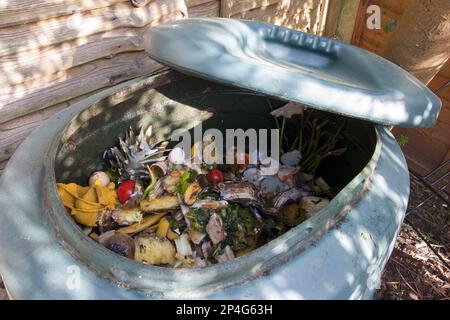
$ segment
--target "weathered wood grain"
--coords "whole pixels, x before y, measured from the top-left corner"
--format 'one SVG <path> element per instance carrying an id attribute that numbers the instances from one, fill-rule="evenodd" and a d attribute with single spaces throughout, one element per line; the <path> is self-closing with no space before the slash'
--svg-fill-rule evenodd
<path id="1" fill-rule="evenodd" d="M 93 92 L 89 93 L 75 98 L 35 112 L 30 113 L 23 116 L 0 124 L 0 161 L 6 160 L 11 157 L 15 150 L 26 137 L 45 120 L 49 118 L 54 114 L 72 105 L 77 102 L 98 91 Z"/>
<path id="2" fill-rule="evenodd" d="M 8 27 L 0 29 L 0 56 L 8 55 L 23 51 L 39 48 L 92 35 L 96 33 L 104 32 L 123 27 L 143 27 L 152 23 L 156 23 L 164 20 L 164 17 L 171 13 L 178 11 L 183 12 L 186 16 L 186 8 L 183 0 L 156 0 L 151 2 L 148 6 L 138 8 L 134 7 L 129 3 L 120 3 L 107 7 L 84 12 L 77 14 L 50 19 L 30 24 Z"/>
<path id="3" fill-rule="evenodd" d="M 214 1 L 203 2 L 199 4 L 195 5 L 192 5 L 199 2 L 192 2 L 192 4 L 188 5 L 188 15 L 190 18 L 203 17 L 218 17 L 220 14 L 220 0 L 212 0 Z"/>
<path id="4" fill-rule="evenodd" d="M 153 0 L 130 0 L 130 1 L 133 5 L 133 6 L 137 7 L 141 7 L 145 6 L 151 1 Z"/>
<path id="5" fill-rule="evenodd" d="M 443 105 L 440 116 L 435 126 L 426 129 L 404 128 L 394 128 L 393 132 L 396 137 L 403 135 L 407 136 L 409 141 L 403 148 L 404 153 L 414 161 L 410 161 L 414 166 L 413 168 L 423 174 L 433 169 L 443 162 L 450 149 L 450 140 L 448 139 L 450 131 L 450 100 L 442 99 Z"/>
<path id="6" fill-rule="evenodd" d="M 85 30 L 74 38 L 67 28 L 60 30 L 56 28 L 66 17 L 58 17 L 49 21 L 40 21 L 32 24 L 30 31 L 35 33 L 52 25 L 54 31 L 59 33 L 52 38 L 49 46 L 46 42 L 35 44 L 33 50 L 16 51 L 10 46 L 6 49 L 14 53 L 0 58 L 0 150 L 0 163 L 5 164 L 17 147 L 30 132 L 55 113 L 104 88 L 132 78 L 150 74 L 164 67 L 148 58 L 142 50 L 142 36 L 146 28 L 170 19 L 182 18 L 186 13 L 186 7 L 183 1 L 157 0 L 146 8 L 144 14 L 136 18 L 136 9 L 123 1 L 110 0 L 97 3 L 99 8 L 84 13 L 82 17 L 101 17 L 120 21 L 115 24 L 97 29 Z M 220 1 L 186 0 L 191 16 L 215 16 L 219 14 Z M 0 52 L 5 52 L 5 43 L 11 41 L 10 35 L 11 31 L 23 30 L 18 26 L 5 28 L 0 28 Z M 64 8 L 70 1 L 65 1 L 63 6 L 57 7 L 54 2 L 49 5 L 58 16 L 58 8 Z M 22 38 L 18 41 L 25 45 L 29 35 L 21 33 Z M 7 10 L 20 9 L 20 6 L 9 6 Z M 0 6 L 0 14 L 5 13 Z M 79 4 L 81 1 L 71 1 Z"/>
<path id="7" fill-rule="evenodd" d="M 2 27 L 33 22 L 40 20 L 44 20 L 55 17 L 73 14 L 75 12 L 82 12 L 94 9 L 105 7 L 122 2 L 127 2 L 130 0 L 65 0 L 61 1 L 49 0 L 8 0 L 0 2 L 0 28 Z"/>
<path id="8" fill-rule="evenodd" d="M 337 26 L 335 34 L 336 38 L 346 43 L 350 43 L 354 29 L 359 7 L 359 0 L 353 0 L 351 1 L 341 1 L 342 5 L 339 11 L 339 17 Z"/>
<path id="9" fill-rule="evenodd" d="M 379 55 L 381 55 L 381 53 L 382 49 L 377 47 L 373 44 L 371 42 L 367 41 L 366 40 L 361 38 L 360 40 L 359 47 L 360 47 L 367 50 Z"/>
<path id="10" fill-rule="evenodd" d="M 382 8 L 384 12 L 389 12 L 396 13 L 401 15 L 404 11 L 410 4 L 411 0 L 401 0 L 397 1 L 387 0 L 370 0 L 371 4 L 377 5 L 381 8 Z"/>
<path id="11" fill-rule="evenodd" d="M 450 81 L 450 77 L 446 76 L 443 72 L 439 72 L 428 85 L 428 86 L 433 92 L 439 89 L 449 81 Z M 449 85 L 439 93 L 439 97 L 442 99 L 446 99 L 446 100 L 450 101 L 450 85 Z"/>
<path id="12" fill-rule="evenodd" d="M 8 56 L 0 57 L 0 95 L 7 90 L 6 86 L 21 84 L 33 79 L 46 76 L 69 69 L 73 67 L 105 57 L 111 57 L 121 52 L 136 51 L 143 50 L 143 37 L 146 27 L 142 28 L 122 28 L 66 42 L 56 45 L 45 47 L 41 49 L 31 50 Z M 179 13 L 175 13 L 164 16 L 164 20 L 173 20 L 181 17 Z M 149 26 L 154 25 L 151 22 Z"/>
<path id="13" fill-rule="evenodd" d="M 351 44 L 358 46 L 360 44 L 362 33 L 366 24 L 366 11 L 369 4 L 370 0 L 361 0 L 359 4 L 358 10 L 357 14 L 353 33 L 351 41 Z"/>
<path id="14" fill-rule="evenodd" d="M 9 13 L 0 6 L 0 15 L 11 14 L 16 9 L 17 21 L 36 21 L 25 28 L 23 25 L 8 25 L 8 21 L 0 18 L 0 84 L 9 84 L 0 87 L 0 166 L 4 164 L 24 138 L 50 116 L 83 98 L 101 89 L 126 80 L 148 74 L 163 67 L 149 59 L 141 50 L 142 34 L 145 27 L 161 22 L 173 12 L 178 13 L 187 11 L 183 1 L 155 0 L 143 8 L 135 8 L 128 1 L 114 0 L 99 0 L 95 2 L 84 0 L 65 0 L 59 3 L 48 0 L 28 0 L 18 1 L 12 0 L 8 7 Z M 276 3 L 277 13 L 289 14 L 289 9 L 293 9 L 294 22 L 303 20 L 299 15 L 314 17 L 317 12 L 307 6 L 314 0 L 308 0 L 295 2 L 283 0 L 258 1 L 265 10 L 272 2 Z M 190 17 L 216 16 L 220 14 L 220 0 L 185 0 Z M 233 8 L 234 12 L 245 10 L 252 12 L 259 10 L 249 5 L 250 1 L 240 1 L 240 7 Z M 81 6 L 75 14 L 67 14 L 67 6 L 72 3 Z M 40 11 L 32 6 L 36 2 L 42 5 Z M 241 12 L 243 18 L 253 16 Z M 30 14 L 33 9 L 36 13 L 35 17 Z M 257 13 L 253 18 L 260 20 Z M 279 25 L 288 20 L 280 20 Z M 293 6 L 286 5 L 294 2 Z M 267 21 L 271 21 L 267 14 Z"/>
<path id="15" fill-rule="evenodd" d="M 221 16 L 229 18 L 237 14 L 251 10 L 276 4 L 280 3 L 280 0 L 255 0 L 251 1 L 245 0 L 221 0 Z"/>
<path id="16" fill-rule="evenodd" d="M 75 98 L 35 112 L 30 113 L 21 117 L 0 124 L 0 163 L 9 159 L 20 144 L 33 130 L 39 126 L 46 120 L 58 112 L 89 96 L 101 91 L 102 89 L 97 90 Z M 132 97 L 134 93 L 146 87 L 150 82 L 152 86 L 160 86 L 182 77 L 183 77 L 183 74 L 162 72 L 158 78 L 146 81 L 144 78 L 132 86 L 120 96 L 120 101 L 124 101 Z"/>
<path id="17" fill-rule="evenodd" d="M 163 66 L 150 59 L 144 51 L 118 54 L 110 59 L 104 58 L 73 68 L 66 72 L 61 72 L 53 81 L 49 81 L 47 86 L 43 87 L 36 83 L 31 83 L 26 86 L 14 86 L 12 91 L 5 95 L 0 96 L 0 123 L 19 117 L 31 112 L 39 110 L 58 103 L 87 93 L 95 90 L 113 85 L 132 78 L 150 74 L 158 70 L 163 68 Z"/>
<path id="18" fill-rule="evenodd" d="M 213 1 L 211 0 L 185 0 L 185 3 L 188 8 L 204 4 Z M 220 2 L 222 0 L 215 0 L 216 2 Z"/>
<path id="19" fill-rule="evenodd" d="M 450 159 L 450 149 L 449 149 L 446 155 L 443 160 L 443 162 Z M 450 185 L 449 188 L 446 189 L 449 189 L 450 192 Z"/>
<path id="20" fill-rule="evenodd" d="M 320 19 L 323 18 L 320 16 L 321 8 L 321 0 L 311 0 L 295 1 L 281 0 L 278 2 L 268 6 L 247 11 L 232 15 L 232 18 L 253 20 L 267 22 L 288 27 L 310 33 L 318 33 L 320 29 L 321 23 Z"/>

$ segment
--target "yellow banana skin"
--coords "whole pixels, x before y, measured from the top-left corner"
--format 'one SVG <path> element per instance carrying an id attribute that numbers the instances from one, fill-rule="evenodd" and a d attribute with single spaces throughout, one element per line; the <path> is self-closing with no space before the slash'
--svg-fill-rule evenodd
<path id="1" fill-rule="evenodd" d="M 98 213 L 105 210 L 113 210 L 116 208 L 117 200 L 117 195 L 114 183 L 111 183 L 103 187 L 98 179 L 91 187 L 85 187 L 72 183 L 65 184 L 63 183 L 57 183 L 57 187 L 61 200 L 65 207 L 69 209 L 71 214 L 78 223 L 88 227 L 94 227 L 97 223 Z"/>

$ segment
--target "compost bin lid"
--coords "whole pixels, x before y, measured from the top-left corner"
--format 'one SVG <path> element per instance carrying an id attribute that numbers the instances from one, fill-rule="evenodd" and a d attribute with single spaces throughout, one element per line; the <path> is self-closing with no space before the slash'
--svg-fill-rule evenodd
<path id="1" fill-rule="evenodd" d="M 381 57 L 359 48 L 333 39 L 304 33 L 279 26 L 251 21 L 220 18 L 198 18 L 180 20 L 156 26 L 145 33 L 145 49 L 153 59 L 182 72 L 210 80 L 248 89 L 286 100 L 302 103 L 318 109 L 384 124 L 411 127 L 428 127 L 434 124 L 440 111 L 441 101 L 421 82 L 401 68 Z"/>

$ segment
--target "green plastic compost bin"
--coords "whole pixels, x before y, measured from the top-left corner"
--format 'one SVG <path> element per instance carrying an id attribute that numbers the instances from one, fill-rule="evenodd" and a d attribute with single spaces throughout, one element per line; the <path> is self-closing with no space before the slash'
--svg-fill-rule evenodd
<path id="1" fill-rule="evenodd" d="M 247 21 L 215 18 L 211 19 L 187 19 L 157 26 L 145 33 L 145 47 L 150 57 L 173 69 L 126 82 L 91 96 L 52 117 L 31 134 L 11 158 L 0 180 L 0 271 L 10 297 L 16 299 L 171 299 L 209 298 L 234 299 L 360 299 L 371 298 L 391 252 L 405 214 L 409 193 L 408 169 L 399 146 L 385 125 L 427 127 L 435 124 L 440 108 L 440 100 L 414 77 L 383 58 L 336 40 L 304 33 L 273 25 Z M 268 109 L 268 99 L 276 108 L 291 100 L 317 109 L 320 116 L 347 121 L 346 152 L 341 157 L 329 158 L 319 168 L 321 176 L 341 190 L 328 207 L 274 240 L 248 254 L 224 263 L 194 269 L 174 269 L 141 264 L 113 253 L 86 236 L 66 211 L 58 196 L 56 182 L 85 182 L 90 172 L 101 168 L 101 151 L 116 143 L 116 137 L 130 126 L 138 127 L 151 125 L 158 138 L 166 138 L 175 129 L 190 129 L 201 122 L 204 128 L 273 128 L 273 122 Z"/>

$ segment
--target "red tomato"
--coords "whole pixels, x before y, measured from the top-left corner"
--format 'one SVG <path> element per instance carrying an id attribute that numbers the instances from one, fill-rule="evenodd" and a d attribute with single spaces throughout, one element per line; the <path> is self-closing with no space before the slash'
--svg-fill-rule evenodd
<path id="1" fill-rule="evenodd" d="M 131 180 L 124 180 L 119 186 L 117 190 L 118 198 L 121 203 L 125 203 L 130 197 L 134 192 L 135 188 L 135 181 Z"/>
<path id="2" fill-rule="evenodd" d="M 223 181 L 224 177 L 222 172 L 218 169 L 213 169 L 209 171 L 206 177 L 208 180 L 210 182 L 215 185 Z"/>

